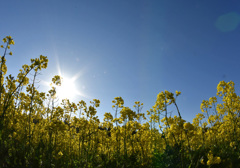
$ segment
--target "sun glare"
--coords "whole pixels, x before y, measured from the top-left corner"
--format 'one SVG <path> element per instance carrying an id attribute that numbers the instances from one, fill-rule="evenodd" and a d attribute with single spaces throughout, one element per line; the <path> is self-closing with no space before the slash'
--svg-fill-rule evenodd
<path id="1" fill-rule="evenodd" d="M 63 78 L 61 84 L 61 86 L 58 86 L 57 89 L 57 97 L 60 99 L 71 99 L 78 94 L 78 91 L 77 90 L 73 79 L 65 78 Z"/>
<path id="2" fill-rule="evenodd" d="M 61 78 L 61 86 L 58 86 L 54 85 L 54 86 L 56 89 L 56 96 L 57 100 L 61 101 L 64 99 L 69 99 L 70 101 L 74 101 L 77 99 L 81 99 L 80 97 L 88 98 L 90 97 L 86 95 L 78 90 L 81 87 L 76 87 L 80 85 L 79 84 L 77 81 L 82 74 L 83 72 L 83 70 L 80 71 L 73 76 L 69 77 L 69 76 L 62 73 L 62 68 L 61 70 L 60 65 L 58 60 L 58 56 L 56 54 L 56 58 L 57 70 L 59 72 L 55 74 L 58 74 Z M 48 89 L 51 89 L 52 85 L 52 81 L 51 83 L 46 81 L 42 81 L 44 85 L 45 85 L 51 88 Z"/>

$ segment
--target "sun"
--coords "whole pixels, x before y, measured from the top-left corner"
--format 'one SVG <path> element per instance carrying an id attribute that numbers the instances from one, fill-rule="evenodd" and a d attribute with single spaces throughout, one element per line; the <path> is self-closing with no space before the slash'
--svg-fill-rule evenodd
<path id="1" fill-rule="evenodd" d="M 84 93 L 79 91 L 77 86 L 79 86 L 79 83 L 76 83 L 77 78 L 78 80 L 78 75 L 76 75 L 70 78 L 65 76 L 66 75 L 60 74 L 59 75 L 61 79 L 61 85 L 56 85 L 52 83 L 46 81 L 42 81 L 44 85 L 50 87 L 49 89 L 51 89 L 51 87 L 54 87 L 56 90 L 56 99 L 60 101 L 64 100 L 65 99 L 69 99 L 71 101 L 75 101 L 81 97 L 88 98 L 90 97 L 84 94 Z"/>
<path id="2" fill-rule="evenodd" d="M 57 101 L 61 101 L 65 99 L 68 99 L 73 102 L 77 100 L 77 99 L 84 98 L 90 99 L 90 96 L 87 95 L 83 93 L 83 90 L 80 91 L 77 89 L 82 88 L 84 87 L 82 86 L 81 88 L 81 83 L 78 82 L 78 79 L 82 76 L 84 69 L 82 69 L 72 76 L 71 77 L 65 73 L 64 74 L 64 70 L 60 67 L 59 59 L 58 61 L 58 56 L 56 55 L 57 74 L 60 76 L 61 80 L 61 85 L 59 86 L 53 84 L 47 81 L 42 81 L 44 85 L 50 87 L 50 89 L 53 87 L 55 87 L 56 91 L 56 97 Z"/>
<path id="3" fill-rule="evenodd" d="M 57 92 L 57 96 L 60 100 L 68 98 L 66 99 L 72 99 L 77 95 L 79 95 L 79 93 L 75 85 L 75 82 L 73 78 L 62 77 L 61 86 L 57 86 L 56 90 Z"/>

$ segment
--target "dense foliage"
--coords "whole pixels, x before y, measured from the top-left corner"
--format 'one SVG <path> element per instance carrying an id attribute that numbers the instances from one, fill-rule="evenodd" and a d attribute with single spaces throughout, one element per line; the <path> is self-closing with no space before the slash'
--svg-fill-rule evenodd
<path id="1" fill-rule="evenodd" d="M 114 113 L 104 113 L 104 119 L 101 123 L 97 116 L 97 109 L 100 105 L 100 101 L 96 99 L 90 102 L 89 106 L 82 100 L 77 103 L 73 103 L 66 99 L 62 101 L 61 105 L 56 106 L 56 86 L 62 85 L 60 76 L 54 76 L 52 80 L 52 89 L 46 93 L 38 92 L 36 78 L 41 69 L 47 68 L 48 61 L 47 57 L 41 55 L 39 58 L 31 59 L 31 65 L 23 65 L 17 77 L 10 75 L 6 76 L 7 70 L 6 61 L 6 57 L 13 54 L 7 50 L 15 43 L 10 35 L 3 39 L 3 55 L 0 59 L 0 167 L 105 167 L 152 167 L 167 168 L 179 167 L 184 168 L 225 167 L 240 167 L 240 97 L 235 93 L 233 81 L 227 82 L 221 81 L 217 87 L 217 96 L 203 101 L 201 105 L 202 113 L 197 114 L 192 123 L 187 122 L 182 118 L 175 99 L 181 94 L 178 90 L 175 94 L 167 91 L 159 93 L 155 105 L 146 114 L 142 112 L 143 104 L 136 101 L 133 109 L 124 106 L 124 101 L 121 97 L 117 97 L 112 100 Z M 173 118 L 168 111 L 169 106 L 176 106 L 176 114 Z M 29 80 L 30 72 L 33 78 Z"/>

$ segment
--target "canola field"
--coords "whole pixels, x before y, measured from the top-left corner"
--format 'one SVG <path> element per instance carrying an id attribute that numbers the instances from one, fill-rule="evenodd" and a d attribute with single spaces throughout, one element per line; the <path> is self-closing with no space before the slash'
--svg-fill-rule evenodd
<path id="1" fill-rule="evenodd" d="M 124 100 L 120 97 L 115 97 L 112 102 L 114 113 L 104 113 L 104 120 L 100 122 L 97 115 L 97 109 L 100 105 L 100 100 L 93 99 L 88 107 L 83 99 L 77 103 L 71 102 L 67 99 L 63 100 L 61 105 L 56 106 L 56 86 L 61 86 L 61 76 L 52 77 L 52 89 L 46 93 L 38 92 L 36 78 L 41 70 L 47 68 L 48 62 L 47 56 L 31 59 L 31 65 L 23 65 L 17 76 L 6 75 L 7 71 L 6 61 L 9 56 L 14 55 L 10 49 L 15 43 L 11 36 L 6 36 L 1 46 L 0 69 L 0 167 L 5 168 L 17 167 L 52 168 L 73 168 L 77 167 L 90 168 L 152 168 L 156 167 L 161 168 L 233 168 L 240 167 L 240 97 L 235 93 L 234 82 L 228 82 L 222 81 L 217 85 L 217 95 L 201 102 L 202 113 L 197 114 L 191 124 L 183 119 L 177 105 L 176 98 L 182 93 L 178 91 L 174 93 L 166 91 L 159 93 L 154 106 L 146 112 L 142 111 L 143 103 L 137 101 L 133 107 L 124 107 Z M 168 109 L 169 106 L 175 107 L 174 116 L 170 116 Z"/>

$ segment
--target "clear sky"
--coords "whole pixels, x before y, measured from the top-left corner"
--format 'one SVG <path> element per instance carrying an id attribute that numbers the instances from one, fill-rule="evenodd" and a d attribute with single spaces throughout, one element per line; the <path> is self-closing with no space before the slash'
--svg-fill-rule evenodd
<path id="1" fill-rule="evenodd" d="M 6 0 L 1 2 L 0 19 L 0 38 L 10 35 L 14 38 L 15 44 L 12 48 L 13 56 L 7 56 L 8 73 L 16 74 L 23 64 L 30 63 L 30 58 L 36 58 L 41 54 L 49 57 L 49 66 L 47 70 L 42 71 L 42 75 L 38 77 L 41 82 L 50 81 L 53 76 L 59 73 L 59 67 L 63 75 L 70 78 L 76 76 L 75 84 L 78 90 L 83 96 L 75 96 L 74 101 L 83 100 L 87 102 L 94 98 L 100 99 L 101 103 L 98 113 L 100 119 L 105 112 L 113 112 L 111 102 L 115 97 L 122 96 L 125 101 L 125 106 L 133 107 L 135 101 L 140 101 L 144 103 L 143 111 L 149 110 L 154 104 L 158 93 L 165 90 L 173 91 L 177 90 L 183 93 L 177 100 L 178 105 L 183 117 L 190 121 L 200 110 L 201 101 L 215 95 L 217 85 L 221 80 L 234 81 L 238 94 L 240 87 L 240 25 L 240 0 L 134 0 L 60 0 Z M 42 84 L 39 89 L 47 89 Z"/>

